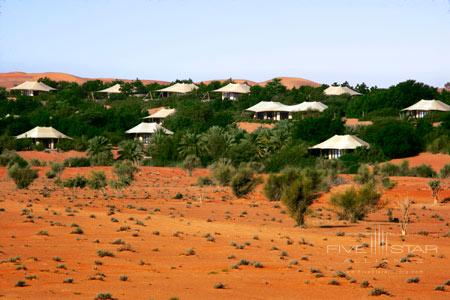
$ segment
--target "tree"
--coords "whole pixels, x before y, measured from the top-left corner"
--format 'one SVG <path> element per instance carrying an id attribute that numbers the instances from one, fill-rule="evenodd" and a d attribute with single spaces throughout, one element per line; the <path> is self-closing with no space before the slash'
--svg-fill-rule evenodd
<path id="1" fill-rule="evenodd" d="M 138 165 L 141 160 L 143 159 L 144 155 L 144 149 L 142 143 L 136 140 L 126 140 L 119 143 L 119 148 L 118 152 L 119 156 L 119 159 L 124 160 L 129 160 L 133 162 L 134 164 Z"/>
<path id="2" fill-rule="evenodd" d="M 411 200 L 409 199 L 407 199 L 405 200 L 399 204 L 400 208 L 401 214 L 400 222 L 399 223 L 401 231 L 401 235 L 403 239 L 406 237 L 408 224 L 410 223 L 409 211 L 412 204 Z"/>
<path id="3" fill-rule="evenodd" d="M 105 194 L 104 190 L 107 185 L 106 177 L 104 172 L 102 171 L 92 171 L 87 183 L 89 187 L 95 190 L 102 190 L 103 192 L 103 194 Z"/>
<path id="4" fill-rule="evenodd" d="M 219 159 L 219 160 L 210 166 L 210 169 L 213 177 L 220 185 L 227 186 L 230 184 L 232 178 L 236 172 L 236 170 L 229 159 Z"/>
<path id="5" fill-rule="evenodd" d="M 101 136 L 97 136 L 89 140 L 88 145 L 87 153 L 91 163 L 91 165 L 110 165 L 114 159 L 112 151 L 112 146 L 107 138 Z"/>
<path id="6" fill-rule="evenodd" d="M 15 163 L 8 168 L 8 174 L 10 178 L 12 178 L 15 183 L 17 188 L 20 189 L 24 189 L 28 187 L 38 176 L 38 174 L 37 170 L 35 170 L 31 169 L 28 165 L 26 166 L 21 167 L 19 164 Z"/>
<path id="7" fill-rule="evenodd" d="M 432 192 L 432 197 L 434 200 L 434 204 L 437 204 L 438 202 L 438 194 L 441 189 L 441 182 L 438 180 L 432 180 L 428 182 L 428 184 Z"/>
<path id="8" fill-rule="evenodd" d="M 113 166 L 113 173 L 115 174 L 116 178 L 115 180 L 110 180 L 110 184 L 114 189 L 122 191 L 125 187 L 130 186 L 134 179 L 134 175 L 138 170 L 138 169 L 131 161 L 127 160 L 122 160 L 124 161 L 117 161 Z"/>
<path id="9" fill-rule="evenodd" d="M 232 178 L 230 184 L 234 195 L 239 198 L 243 197 L 253 191 L 256 186 L 259 182 L 259 178 L 255 178 L 253 171 L 249 168 L 244 167 L 238 170 Z"/>
<path id="10" fill-rule="evenodd" d="M 201 165 L 201 161 L 200 160 L 197 156 L 193 155 L 187 155 L 183 162 L 183 168 L 188 171 L 190 177 L 191 175 L 192 177 L 192 172 L 193 170 Z"/>

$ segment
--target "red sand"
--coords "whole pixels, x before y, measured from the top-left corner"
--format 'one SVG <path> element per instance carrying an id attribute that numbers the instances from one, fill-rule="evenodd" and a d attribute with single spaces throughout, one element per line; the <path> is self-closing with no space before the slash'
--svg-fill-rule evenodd
<path id="1" fill-rule="evenodd" d="M 237 127 L 249 133 L 251 133 L 262 127 L 263 128 L 268 128 L 270 129 L 274 127 L 274 125 L 272 124 L 247 122 L 237 122 Z"/>
<path id="2" fill-rule="evenodd" d="M 418 166 L 423 164 L 430 165 L 435 171 L 439 172 L 446 164 L 450 164 L 450 155 L 438 153 L 439 154 L 427 153 L 420 153 L 419 155 L 412 157 L 405 158 L 399 159 L 394 159 L 389 162 L 396 164 L 399 164 L 406 160 L 409 162 L 409 166 L 412 167 Z"/>
<path id="3" fill-rule="evenodd" d="M 450 238 L 442 236 L 449 231 L 450 204 L 433 205 L 427 179 L 406 177 L 392 178 L 398 183 L 395 188 L 384 193 L 385 207 L 369 215 L 368 219 L 353 225 L 337 220 L 327 201 L 329 194 L 324 194 L 312 207 L 307 219 L 307 228 L 297 228 L 281 203 L 270 202 L 263 196 L 261 184 L 247 199 L 236 199 L 227 187 L 200 187 L 196 185 L 197 177 L 209 175 L 206 169 L 194 170 L 192 178 L 179 168 L 141 167 L 133 185 L 124 191 L 124 197 L 118 198 L 122 194 L 107 188 L 108 199 L 89 189 L 74 191 L 59 188 L 43 175 L 49 167 L 38 168 L 41 176 L 26 190 L 18 191 L 6 175 L 5 168 L 0 168 L 0 211 L 0 293 L 5 299 L 92 299 L 99 293 L 111 293 L 116 299 L 168 299 L 173 296 L 182 299 L 370 299 L 369 292 L 374 287 L 384 288 L 398 299 L 448 299 L 449 292 L 434 291 L 435 287 L 450 279 Z M 406 242 L 400 242 L 398 224 L 387 222 L 386 208 L 393 208 L 394 216 L 399 217 L 397 202 L 407 197 L 414 198 L 413 213 Z M 388 245 L 400 245 L 402 253 L 372 252 L 376 247 L 361 248 L 359 252 L 349 250 L 352 245 L 370 244 L 370 234 L 376 227 L 390 233 Z M 65 169 L 62 178 L 82 174 L 88 176 L 92 170 L 104 170 L 111 179 L 111 167 Z M 260 262 L 264 268 L 256 268 L 252 265 L 230 268 L 241 259 Z M 333 276 L 337 269 L 356 279 L 356 283 Z M 415 253 L 410 262 L 400 264 L 399 259 L 405 256 L 409 250 Z M 115 257 L 99 257 L 96 252 L 101 249 L 110 251 Z M 72 234 L 74 222 L 83 229 L 83 234 Z M 310 268 L 319 268 L 325 277 L 316 278 Z M 416 284 L 407 284 L 406 279 L 419 276 L 420 282 Z M 388 261 L 386 268 L 375 268 L 383 257 Z M 14 287 L 18 280 L 26 280 L 27 287 Z M 120 238 L 130 247 L 111 243 Z M 369 280 L 370 288 L 359 287 L 363 280 Z M 438 251 L 424 250 L 426 245 L 435 245 Z M 449 188 L 441 192 L 441 198 L 450 196 Z M 89 279 L 100 274 L 104 274 L 103 281 Z M 215 289 L 214 285 L 220 282 L 225 285 L 225 289 Z M 189 248 L 194 248 L 195 255 L 184 255 Z M 62 283 L 66 278 L 74 278 L 74 284 Z M 183 193 L 183 199 L 174 199 L 175 193 Z M 339 282 L 338 286 L 328 284 L 333 278 Z M 128 275 L 128 281 L 120 281 L 120 275 Z M 237 249 L 231 242 L 243 245 L 242 249 Z M 47 231 L 49 235 L 38 235 L 38 231 Z M 429 236 L 419 235 L 419 231 L 427 231 Z M 16 263 L 8 260 L 20 255 Z M 333 191 L 343 189 L 346 185 L 333 188 Z M 24 279 L 30 275 L 35 275 L 37 279 Z M 346 236 L 337 236 L 336 232 L 344 232 Z M 407 245 L 414 245 L 415 250 L 407 249 Z M 61 262 L 54 261 L 54 257 L 61 257 Z M 121 247 L 133 251 L 118 251 Z M 446 180 L 442 183 L 448 187 L 450 182 Z M 281 251 L 286 251 L 286 256 L 281 256 Z"/>

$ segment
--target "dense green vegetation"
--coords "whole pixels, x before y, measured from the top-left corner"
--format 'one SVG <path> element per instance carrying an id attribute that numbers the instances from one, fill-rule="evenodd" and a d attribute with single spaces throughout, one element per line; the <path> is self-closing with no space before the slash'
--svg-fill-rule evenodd
<path id="1" fill-rule="evenodd" d="M 347 171 L 356 172 L 360 164 L 413 155 L 427 149 L 434 152 L 450 152 L 450 114 L 436 113 L 419 121 L 400 116 L 400 110 L 422 99 L 437 99 L 450 104 L 450 93 L 410 80 L 385 89 L 358 84 L 354 89 L 364 94 L 356 97 L 342 96 L 326 97 L 323 93 L 325 86 L 316 88 L 306 87 L 288 90 L 275 79 L 264 87 L 252 86 L 251 94 L 243 96 L 239 101 L 222 101 L 219 94 L 210 92 L 224 84 L 215 81 L 207 85 L 201 84 L 199 90 L 189 95 L 158 98 L 154 91 L 162 86 L 157 84 L 145 85 L 138 80 L 130 83 L 122 83 L 124 94 L 107 97 L 93 92 L 117 83 L 106 84 L 100 81 L 89 81 L 81 85 L 65 82 L 56 82 L 43 78 L 45 83 L 59 90 L 34 97 L 28 97 L 15 93 L 16 100 L 10 100 L 6 91 L 0 88 L 0 153 L 5 149 L 32 149 L 36 147 L 29 141 L 12 138 L 36 126 L 52 126 L 75 139 L 58 143 L 61 150 L 88 150 L 89 160 L 67 162 L 71 164 L 109 165 L 113 163 L 112 146 L 120 146 L 120 158 L 151 165 L 179 165 L 188 157 L 198 157 L 200 165 L 207 166 L 219 161 L 227 161 L 236 168 L 242 163 L 254 162 L 261 163 L 268 172 L 277 172 L 288 166 L 308 167 L 316 165 L 318 159 L 308 153 L 308 147 L 337 134 L 351 133 L 357 135 L 371 144 L 372 148 L 345 155 L 341 159 Z M 252 121 L 250 114 L 246 113 L 245 109 L 263 100 L 292 104 L 304 101 L 321 101 L 330 107 L 322 114 L 295 115 L 293 120 L 278 122 L 274 129 L 260 129 L 250 134 L 236 128 L 235 121 Z M 158 132 L 154 137 L 150 146 L 144 149 L 136 143 L 126 142 L 130 137 L 125 135 L 125 131 L 138 124 L 144 116 L 148 115 L 148 109 L 161 106 L 177 108 L 177 113 L 166 119 L 164 126 L 175 133 L 172 137 Z M 363 128 L 350 129 L 343 126 L 342 117 L 354 117 L 373 121 L 374 125 Z M 145 101 L 132 93 L 146 94 L 152 92 L 153 100 Z M 441 127 L 432 127 L 433 122 L 441 122 Z M 203 101 L 207 92 L 212 101 Z M 219 179 L 228 183 L 231 179 Z"/>

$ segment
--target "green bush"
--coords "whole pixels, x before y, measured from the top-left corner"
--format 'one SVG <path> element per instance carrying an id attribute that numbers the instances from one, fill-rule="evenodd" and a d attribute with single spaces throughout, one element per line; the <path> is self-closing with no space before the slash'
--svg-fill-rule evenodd
<path id="1" fill-rule="evenodd" d="M 230 184 L 232 178 L 236 172 L 236 170 L 229 160 L 223 159 L 222 159 L 217 161 L 217 162 L 210 166 L 210 169 L 213 177 L 220 185 L 227 186 Z"/>
<path id="2" fill-rule="evenodd" d="M 89 140 L 87 152 L 91 165 L 111 165 L 114 159 L 112 151 L 112 146 L 107 138 L 101 136 L 97 136 Z"/>
<path id="3" fill-rule="evenodd" d="M 187 155 L 183 162 L 183 168 L 188 171 L 190 177 L 191 176 L 194 169 L 200 166 L 201 166 L 201 162 L 199 158 L 197 156 L 190 154 L 191 155 Z"/>
<path id="4" fill-rule="evenodd" d="M 200 177 L 198 177 L 197 184 L 200 186 L 209 186 L 213 185 L 213 180 L 212 182 L 211 178 L 202 176 Z"/>
<path id="5" fill-rule="evenodd" d="M 64 187 L 75 188 L 85 188 L 87 184 L 88 180 L 83 176 L 82 175 L 78 175 L 75 177 L 68 178 L 62 182 Z"/>
<path id="6" fill-rule="evenodd" d="M 21 167 L 26 167 L 29 163 L 25 160 L 14 151 L 10 150 L 4 150 L 0 155 L 0 166 L 10 166 L 14 164 L 16 164 L 20 166 Z"/>
<path id="7" fill-rule="evenodd" d="M 423 164 L 421 165 L 410 169 L 410 176 L 421 177 L 426 177 L 430 178 L 433 177 L 437 177 L 437 173 L 428 165 Z"/>
<path id="8" fill-rule="evenodd" d="M 102 171 L 92 171 L 87 183 L 90 188 L 98 190 L 99 189 L 104 189 L 107 185 L 105 173 Z"/>
<path id="9" fill-rule="evenodd" d="M 450 178 L 450 164 L 446 164 L 440 171 L 440 177 L 443 178 Z"/>
<path id="10" fill-rule="evenodd" d="M 253 191 L 256 186 L 259 182 L 259 178 L 256 178 L 252 170 L 248 168 L 243 168 L 238 170 L 231 180 L 230 184 L 233 192 L 235 196 L 239 198 L 243 197 Z"/>
<path id="11" fill-rule="evenodd" d="M 65 159 L 63 164 L 64 164 L 65 167 L 89 167 L 91 164 L 89 159 L 85 157 L 70 157 L 66 159 Z"/>
<path id="12" fill-rule="evenodd" d="M 118 188 L 124 187 L 130 185 L 134 179 L 134 175 L 138 170 L 138 169 L 131 161 L 125 160 L 124 161 L 120 161 L 116 162 L 113 166 L 113 171 L 116 176 L 117 176 L 117 180 L 113 182 L 112 186 Z"/>
<path id="13" fill-rule="evenodd" d="M 336 207 L 339 218 L 355 222 L 358 220 L 362 220 L 378 203 L 380 198 L 380 194 L 376 191 L 376 187 L 373 183 L 369 183 L 364 185 L 360 188 L 358 190 L 353 187 L 349 188 L 345 191 L 341 193 L 336 193 L 332 195 L 330 201 L 332 205 Z"/>
<path id="14" fill-rule="evenodd" d="M 38 177 L 38 173 L 37 170 L 33 170 L 28 166 L 22 167 L 18 164 L 14 164 L 8 168 L 8 173 L 9 177 L 13 179 L 15 183 L 17 188 L 22 189 L 26 188 Z"/>
<path id="15" fill-rule="evenodd" d="M 427 151 L 434 153 L 443 153 L 450 154 L 450 136 L 448 135 L 441 135 L 430 142 L 426 147 Z"/>
<path id="16" fill-rule="evenodd" d="M 142 143 L 136 140 L 126 140 L 119 143 L 119 148 L 118 152 L 119 156 L 119 159 L 124 160 L 129 160 L 135 163 L 136 164 L 140 162 L 141 162 L 144 157 L 144 148 Z"/>
<path id="17" fill-rule="evenodd" d="M 285 185 L 285 177 L 282 175 L 270 174 L 264 187 L 264 192 L 266 197 L 271 201 L 280 201 Z"/>
<path id="18" fill-rule="evenodd" d="M 368 166 L 366 165 L 361 165 L 358 169 L 358 171 L 354 178 L 355 181 L 361 184 L 365 184 L 374 180 L 374 176 L 372 172 L 370 171 Z"/>

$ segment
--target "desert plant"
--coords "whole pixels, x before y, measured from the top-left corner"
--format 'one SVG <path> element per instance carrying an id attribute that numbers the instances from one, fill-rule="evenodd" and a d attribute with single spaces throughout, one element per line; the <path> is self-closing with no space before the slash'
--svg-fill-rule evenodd
<path id="1" fill-rule="evenodd" d="M 220 185 L 227 186 L 231 183 L 231 179 L 234 175 L 236 171 L 230 160 L 226 159 L 220 159 L 212 165 L 210 167 L 211 172 L 213 177 Z"/>
<path id="2" fill-rule="evenodd" d="M 248 194 L 253 191 L 253 190 L 259 182 L 259 178 L 255 177 L 253 172 L 251 169 L 247 168 L 243 168 L 243 169 L 238 170 L 231 180 L 231 186 L 233 193 L 236 197 L 242 197 Z"/>
<path id="3" fill-rule="evenodd" d="M 63 164 L 65 168 L 66 167 L 88 167 L 91 165 L 90 160 L 89 158 L 83 157 L 70 157 L 66 159 L 65 159 Z"/>
<path id="4" fill-rule="evenodd" d="M 407 199 L 405 200 L 399 204 L 400 208 L 401 214 L 400 222 L 399 222 L 401 233 L 402 238 L 404 238 L 406 236 L 407 232 L 407 228 L 410 221 L 409 212 L 412 202 L 410 199 Z"/>
<path id="5" fill-rule="evenodd" d="M 376 187 L 374 183 L 367 183 L 357 190 L 353 187 L 349 188 L 345 191 L 341 193 L 337 193 L 332 195 L 330 200 L 331 204 L 337 208 L 338 216 L 342 219 L 348 220 L 352 222 L 363 219 L 367 214 L 370 211 L 377 205 L 380 198 L 380 194 L 376 191 Z"/>
<path id="6" fill-rule="evenodd" d="M 450 164 L 446 164 L 440 171 L 440 177 L 444 179 L 450 178 Z"/>
<path id="7" fill-rule="evenodd" d="M 96 136 L 88 141 L 88 150 L 87 148 L 88 157 L 92 165 L 110 165 L 114 159 L 112 151 L 112 146 L 107 138 L 100 136 Z"/>
<path id="8" fill-rule="evenodd" d="M 437 177 L 437 173 L 428 165 L 423 164 L 416 167 L 410 169 L 409 175 L 411 176 L 420 177 L 429 177 L 427 178 Z"/>
<path id="9" fill-rule="evenodd" d="M 438 199 L 439 195 L 438 195 L 441 189 L 441 182 L 438 180 L 432 180 L 428 182 L 428 184 L 432 192 L 432 197 L 434 200 L 434 204 L 436 204 L 438 203 Z"/>
<path id="10" fill-rule="evenodd" d="M 116 162 L 113 166 L 113 171 L 117 178 L 116 180 L 111 180 L 110 185 L 114 188 L 118 190 L 121 190 L 126 187 L 130 185 L 134 179 L 134 175 L 138 170 L 138 168 L 129 161 L 127 160 L 123 160 L 125 161 L 120 161 Z"/>
<path id="11" fill-rule="evenodd" d="M 119 159 L 132 161 L 133 163 L 137 165 L 144 157 L 144 148 L 142 143 L 136 140 L 125 140 L 118 144 L 119 148 L 118 152 L 119 156 Z"/>
<path id="12" fill-rule="evenodd" d="M 197 184 L 200 186 L 209 186 L 213 185 L 213 181 L 208 177 L 200 176 L 199 178 L 198 176 Z"/>
<path id="13" fill-rule="evenodd" d="M 5 166 L 9 167 L 15 164 L 19 165 L 21 167 L 26 167 L 29 163 L 25 160 L 14 151 L 6 150 L 4 150 L 0 155 L 0 166 Z"/>
<path id="14" fill-rule="evenodd" d="M 92 171 L 89 178 L 87 183 L 90 188 L 97 190 L 104 190 L 104 189 L 107 185 L 106 177 L 104 172 L 102 171 Z"/>
<path id="15" fill-rule="evenodd" d="M 283 175 L 270 174 L 266 183 L 264 187 L 264 192 L 267 198 L 271 201 L 278 201 L 280 200 L 282 195 L 283 189 L 285 186 L 285 179 Z"/>
<path id="16" fill-rule="evenodd" d="M 19 189 L 23 189 L 28 187 L 38 176 L 38 174 L 37 170 L 32 170 L 29 166 L 21 167 L 19 164 L 15 163 L 8 168 L 8 174 L 11 179 L 15 182 L 17 188 Z"/>
<path id="17" fill-rule="evenodd" d="M 374 180 L 374 176 L 372 172 L 370 171 L 368 166 L 366 165 L 361 165 L 358 169 L 357 173 L 354 178 L 355 181 L 361 184 L 365 184 L 369 182 Z"/>
<path id="18" fill-rule="evenodd" d="M 183 168 L 188 171 L 189 176 L 192 176 L 192 173 L 194 169 L 200 166 L 201 166 L 201 162 L 199 158 L 197 156 L 190 154 L 191 155 L 187 155 L 182 164 Z"/>

